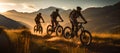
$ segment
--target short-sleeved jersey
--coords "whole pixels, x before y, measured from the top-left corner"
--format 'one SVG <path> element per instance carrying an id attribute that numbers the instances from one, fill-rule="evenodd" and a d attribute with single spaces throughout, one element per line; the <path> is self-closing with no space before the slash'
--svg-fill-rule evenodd
<path id="1" fill-rule="evenodd" d="M 39 21 L 40 19 L 41 17 L 42 19 L 42 16 L 38 14 L 35 18 L 35 21 Z"/>
<path id="2" fill-rule="evenodd" d="M 80 15 L 81 17 L 81 12 L 79 11 L 74 10 L 70 12 L 72 13 L 69 14 L 69 16 L 71 19 L 77 19 Z"/>
<path id="3" fill-rule="evenodd" d="M 53 11 L 51 15 L 50 15 L 52 19 L 56 19 L 57 17 L 58 15 L 59 17 L 59 13 L 54 11 L 54 13 Z"/>

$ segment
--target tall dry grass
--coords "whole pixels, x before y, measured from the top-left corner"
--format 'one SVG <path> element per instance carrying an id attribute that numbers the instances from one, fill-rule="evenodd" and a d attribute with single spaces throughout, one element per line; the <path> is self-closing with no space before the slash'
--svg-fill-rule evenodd
<path id="1" fill-rule="evenodd" d="M 92 36 L 95 37 L 106 38 L 119 39 L 120 39 L 120 34 L 116 34 L 108 33 L 92 33 Z"/>

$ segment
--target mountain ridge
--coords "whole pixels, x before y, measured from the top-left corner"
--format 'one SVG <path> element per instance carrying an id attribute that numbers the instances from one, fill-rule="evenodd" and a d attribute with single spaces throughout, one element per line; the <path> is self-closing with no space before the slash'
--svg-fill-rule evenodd
<path id="1" fill-rule="evenodd" d="M 16 29 L 24 26 L 24 25 L 18 22 L 4 16 L 0 14 L 0 26 L 2 26 L 9 29 Z"/>
<path id="2" fill-rule="evenodd" d="M 85 26 L 89 29 L 88 30 L 99 32 L 103 32 L 108 31 L 106 32 L 113 31 L 111 29 L 115 27 L 120 25 L 120 20 L 119 22 L 120 18 L 119 19 L 120 15 L 119 16 L 120 9 L 119 11 L 120 7 L 118 6 L 120 6 L 120 2 L 119 2 L 117 3 L 116 4 L 102 7 L 94 7 L 86 9 L 83 11 L 82 12 L 83 16 L 88 20 L 88 24 Z M 22 15 L 18 17 L 21 17 L 19 18 L 28 19 L 29 18 L 32 22 L 33 24 L 35 16 L 40 12 L 42 13 L 42 15 L 47 23 L 50 23 L 50 15 L 52 11 L 55 11 L 56 7 L 49 7 L 47 8 L 38 10 L 37 12 L 30 13 L 24 14 L 26 13 L 20 13 L 22 14 L 18 13 L 18 14 L 11 13 L 8 15 L 9 14 L 4 14 L 4 15 L 12 17 L 16 16 L 17 17 L 18 15 Z M 57 9 L 61 9 L 60 12 L 60 14 L 64 20 L 64 24 L 62 25 L 66 25 L 64 26 L 69 25 L 70 27 L 70 23 L 67 23 L 68 20 L 69 22 L 69 18 L 68 17 L 70 12 L 71 12 L 70 8 L 69 10 L 65 10 L 60 8 Z M 97 27 L 93 29 L 94 26 L 95 26 Z M 28 22 L 30 22 L 29 20 Z M 22 17 L 23 16 L 25 17 Z"/>

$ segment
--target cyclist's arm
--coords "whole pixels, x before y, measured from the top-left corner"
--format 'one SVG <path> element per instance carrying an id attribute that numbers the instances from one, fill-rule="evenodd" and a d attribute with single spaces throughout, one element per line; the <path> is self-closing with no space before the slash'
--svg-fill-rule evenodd
<path id="1" fill-rule="evenodd" d="M 41 17 L 41 18 L 44 24 L 44 22 L 45 22 L 42 16 Z"/>
<path id="2" fill-rule="evenodd" d="M 58 14 L 59 18 L 63 21 L 62 17 Z"/>
<path id="3" fill-rule="evenodd" d="M 81 13 L 80 11 L 80 14 L 79 14 L 82 19 L 86 22 L 88 22 L 86 20 Z"/>

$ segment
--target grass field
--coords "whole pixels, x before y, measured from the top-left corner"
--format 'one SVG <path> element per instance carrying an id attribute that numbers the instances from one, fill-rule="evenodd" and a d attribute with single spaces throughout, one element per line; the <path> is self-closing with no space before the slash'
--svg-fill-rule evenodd
<path id="1" fill-rule="evenodd" d="M 80 38 L 68 39 L 63 38 L 65 37 L 59 37 L 52 35 L 54 36 L 45 36 L 45 35 L 43 36 L 32 34 L 31 33 L 28 29 L 5 29 L 3 30 L 2 31 L 0 35 L 6 34 L 6 36 L 10 39 L 8 39 L 10 42 L 10 44 L 8 48 L 9 48 L 8 51 L 9 51 L 8 53 L 120 53 L 119 48 L 120 50 L 120 34 L 116 34 L 102 33 L 92 33 L 93 38 L 91 39 L 93 39 L 91 44 L 88 46 L 83 46 L 78 39 Z M 7 53 L 6 50 L 5 51 L 1 48 L 0 48 L 2 51 L 0 53 Z"/>

